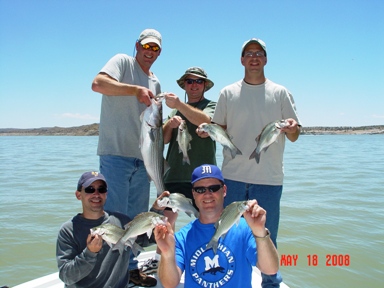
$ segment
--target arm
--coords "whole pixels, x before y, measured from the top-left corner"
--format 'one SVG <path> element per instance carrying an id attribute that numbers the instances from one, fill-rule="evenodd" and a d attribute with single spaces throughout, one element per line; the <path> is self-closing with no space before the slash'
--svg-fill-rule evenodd
<path id="1" fill-rule="evenodd" d="M 164 144 L 168 144 L 170 142 L 172 135 L 172 133 L 173 129 L 178 127 L 181 123 L 182 119 L 180 116 L 174 116 L 168 120 L 163 126 L 163 132 Z"/>
<path id="2" fill-rule="evenodd" d="M 285 132 L 286 137 L 292 142 L 294 142 L 299 138 L 300 132 L 300 125 L 298 125 L 297 121 L 292 118 L 289 118 L 285 120 L 290 124 L 282 129 L 282 132 Z"/>
<path id="3" fill-rule="evenodd" d="M 139 102 L 147 105 L 148 107 L 151 103 L 150 99 L 154 97 L 152 91 L 147 88 L 141 86 L 128 84 L 119 82 L 115 79 L 105 73 L 99 73 L 94 79 L 92 83 L 92 90 L 99 93 L 109 96 L 136 96 Z"/>
<path id="4" fill-rule="evenodd" d="M 102 246 L 102 238 L 97 235 L 93 238 L 89 234 L 87 240 L 87 246 L 84 250 L 80 252 L 74 240 L 71 236 L 71 232 L 66 229 L 61 229 L 57 240 L 56 253 L 56 257 L 59 270 L 59 277 L 66 285 L 71 285 L 83 279 L 89 275 L 94 268 L 97 262 L 97 254 L 100 250 Z"/>
<path id="5" fill-rule="evenodd" d="M 158 275 L 161 282 L 164 287 L 168 288 L 172 287 L 176 287 L 180 282 L 181 277 L 182 273 L 181 269 L 176 265 L 175 250 L 175 242 L 174 233 L 172 229 L 171 225 L 168 221 L 165 225 L 157 225 L 154 232 L 157 245 L 161 252 L 161 258 L 158 270 Z"/>
<path id="6" fill-rule="evenodd" d="M 269 236 L 265 227 L 266 215 L 266 211 L 258 205 L 256 200 L 250 200 L 247 204 L 251 207 L 244 213 L 244 217 L 250 227 L 255 238 L 257 249 L 258 260 L 257 265 L 261 272 L 265 274 L 272 275 L 277 273 L 279 268 L 279 260 L 278 253 L 272 241 Z"/>
<path id="7" fill-rule="evenodd" d="M 171 108 L 176 109 L 186 117 L 188 121 L 197 126 L 204 122 L 206 123 L 210 123 L 211 122 L 211 118 L 201 110 L 191 106 L 181 101 L 180 100 L 175 94 L 170 93 L 166 95 L 166 105 Z"/>

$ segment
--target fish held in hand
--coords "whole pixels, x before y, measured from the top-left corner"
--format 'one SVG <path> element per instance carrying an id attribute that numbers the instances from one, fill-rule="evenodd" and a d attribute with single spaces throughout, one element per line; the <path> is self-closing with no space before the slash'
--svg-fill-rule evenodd
<path id="1" fill-rule="evenodd" d="M 220 143 L 224 148 L 229 150 L 231 155 L 232 159 L 234 159 L 236 155 L 242 155 L 242 152 L 234 145 L 226 131 L 219 125 L 215 124 L 203 124 L 199 127 L 199 131 L 205 132 L 209 134 L 210 138 L 215 141 Z"/>
<path id="2" fill-rule="evenodd" d="M 157 200 L 157 204 L 161 207 L 166 207 L 171 208 L 174 213 L 178 212 L 179 211 L 184 211 L 191 218 L 192 214 L 197 218 L 199 217 L 199 213 L 195 208 L 193 205 L 192 200 L 179 193 L 172 193 L 168 196 L 164 197 L 161 199 Z"/>
<path id="3" fill-rule="evenodd" d="M 137 215 L 134 219 L 124 226 L 125 227 L 124 234 L 119 240 L 113 248 L 113 250 L 119 250 L 121 255 L 126 246 L 130 246 L 128 247 L 134 248 L 134 243 L 138 235 L 147 234 L 148 238 L 150 238 L 152 233 L 153 228 L 158 224 L 165 224 L 167 221 L 167 217 L 164 216 L 157 213 L 151 212 L 145 212 Z M 136 255 L 133 248 L 132 250 L 136 257 Z M 138 244 L 135 245 L 139 246 L 143 250 Z"/>
<path id="4" fill-rule="evenodd" d="M 185 120 L 182 120 L 181 123 L 178 128 L 177 140 L 179 148 L 179 153 L 183 153 L 183 165 L 186 163 L 190 165 L 190 160 L 187 151 L 191 149 L 191 145 L 190 143 L 192 139 L 192 137 L 188 130 Z"/>
<path id="5" fill-rule="evenodd" d="M 245 211 L 249 209 L 249 206 L 247 205 L 247 201 L 236 201 L 227 206 L 223 211 L 219 219 L 215 224 L 216 231 L 204 250 L 212 248 L 215 254 L 217 253 L 218 241 L 220 237 L 225 238 L 226 234 L 234 224 L 238 225 L 240 218 Z"/>
<path id="6" fill-rule="evenodd" d="M 262 151 L 266 152 L 269 146 L 275 142 L 277 142 L 279 137 L 282 133 L 281 129 L 287 126 L 288 122 L 285 120 L 278 120 L 280 121 L 275 121 L 270 123 L 266 125 L 256 139 L 256 147 L 255 149 L 250 156 L 249 159 L 251 159 L 255 158 L 256 162 L 259 163 L 260 161 L 260 155 Z"/>
<path id="7" fill-rule="evenodd" d="M 168 167 L 163 155 L 164 147 L 164 143 L 162 125 L 162 100 L 164 99 L 165 93 L 161 93 L 151 100 L 151 105 L 144 110 L 140 117 L 141 121 L 140 149 L 149 179 L 154 182 L 158 197 L 165 189 L 163 178 L 164 174 Z"/>

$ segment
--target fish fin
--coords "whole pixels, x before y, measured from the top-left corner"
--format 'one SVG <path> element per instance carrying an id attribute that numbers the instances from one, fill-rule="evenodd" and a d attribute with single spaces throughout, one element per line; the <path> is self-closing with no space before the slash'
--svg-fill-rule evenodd
<path id="1" fill-rule="evenodd" d="M 124 243 L 122 241 L 118 241 L 113 247 L 112 250 L 115 251 L 113 250 L 118 250 L 120 255 L 122 255 L 124 251 L 125 247 Z"/>
<path id="2" fill-rule="evenodd" d="M 249 159 L 250 160 L 254 158 L 255 158 L 256 152 L 256 147 L 255 149 L 250 156 Z"/>
<path id="3" fill-rule="evenodd" d="M 190 164 L 190 160 L 188 156 L 187 154 L 187 156 L 183 156 L 183 166 L 186 162 L 189 166 Z"/>
<path id="4" fill-rule="evenodd" d="M 217 255 L 217 251 L 218 241 L 215 239 L 213 237 L 207 245 L 205 249 L 205 251 L 210 250 L 208 249 L 213 249 L 215 255 L 216 253 Z"/>
<path id="5" fill-rule="evenodd" d="M 144 250 L 140 245 L 135 242 L 132 245 L 131 249 L 134 255 L 137 256 L 138 256 L 140 250 L 140 252 L 141 252 L 145 251 Z"/>
<path id="6" fill-rule="evenodd" d="M 165 159 L 163 159 L 164 171 L 164 175 L 167 173 L 170 168 L 169 164 L 168 163 Z"/>
<path id="7" fill-rule="evenodd" d="M 192 217 L 192 213 L 189 211 L 183 211 L 190 217 Z"/>

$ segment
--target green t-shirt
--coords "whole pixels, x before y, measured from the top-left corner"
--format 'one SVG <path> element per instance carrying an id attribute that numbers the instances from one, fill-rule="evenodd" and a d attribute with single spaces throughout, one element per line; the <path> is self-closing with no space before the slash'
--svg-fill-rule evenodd
<path id="1" fill-rule="evenodd" d="M 195 168 L 203 164 L 212 164 L 216 165 L 216 143 L 210 137 L 204 138 L 199 137 L 196 133 L 197 126 L 188 121 L 185 116 L 176 110 L 173 110 L 168 117 L 169 119 L 176 115 L 187 121 L 186 122 L 188 130 L 192 137 L 190 150 L 188 150 L 188 154 L 190 161 L 190 166 L 187 163 L 183 164 L 183 154 L 179 150 L 177 139 L 178 128 L 173 128 L 171 139 L 168 145 L 168 149 L 166 159 L 170 167 L 164 178 L 164 183 L 169 183 L 190 182 L 192 173 Z M 212 118 L 217 103 L 204 98 L 202 101 L 188 104 L 202 111 Z"/>

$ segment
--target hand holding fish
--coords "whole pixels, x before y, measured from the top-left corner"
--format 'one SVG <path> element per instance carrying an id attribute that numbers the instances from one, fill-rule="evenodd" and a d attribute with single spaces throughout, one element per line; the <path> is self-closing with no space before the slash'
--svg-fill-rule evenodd
<path id="1" fill-rule="evenodd" d="M 197 129 L 196 127 L 196 134 L 201 138 L 205 138 L 209 137 L 209 133 L 202 129 L 202 127 L 203 127 L 207 124 L 209 123 L 201 123 L 198 127 Z"/>
<path id="2" fill-rule="evenodd" d="M 87 248 L 90 252 L 97 253 L 101 250 L 102 247 L 103 241 L 102 237 L 96 234 L 97 235 L 93 235 L 89 234 L 87 238 Z"/>
<path id="3" fill-rule="evenodd" d="M 154 98 L 152 91 L 145 87 L 139 86 L 138 85 L 136 92 L 136 96 L 138 100 L 140 103 L 144 103 L 146 106 L 150 106 L 152 102 L 151 103 L 151 98 Z"/>
<path id="4" fill-rule="evenodd" d="M 170 192 L 169 191 L 165 191 L 160 195 L 159 195 L 157 199 L 154 202 L 152 206 L 153 209 L 156 210 L 164 210 L 165 208 L 165 206 L 161 206 L 157 203 L 160 201 L 161 203 L 161 201 L 164 197 L 168 197 L 170 194 Z"/>
<path id="5" fill-rule="evenodd" d="M 266 233 L 265 227 L 266 217 L 266 210 L 259 206 L 256 200 L 249 200 L 247 204 L 249 207 L 244 213 L 243 215 L 245 219 L 250 227 L 254 235 L 261 237 L 264 237 Z"/>
<path id="6" fill-rule="evenodd" d="M 296 141 L 298 139 L 300 132 L 300 127 L 296 120 L 292 118 L 289 118 L 285 120 L 286 125 L 285 126 L 281 128 L 281 132 L 282 132 L 286 133 L 286 137 L 292 142 Z"/>
<path id="7" fill-rule="evenodd" d="M 178 128 L 182 121 L 182 118 L 179 116 L 174 116 L 167 121 L 167 125 L 169 125 L 169 127 L 174 128 Z"/>
<path id="8" fill-rule="evenodd" d="M 165 102 L 168 107 L 174 109 L 178 109 L 179 106 L 181 102 L 178 96 L 172 93 L 167 93 L 165 97 Z"/>

